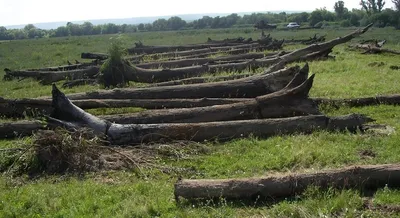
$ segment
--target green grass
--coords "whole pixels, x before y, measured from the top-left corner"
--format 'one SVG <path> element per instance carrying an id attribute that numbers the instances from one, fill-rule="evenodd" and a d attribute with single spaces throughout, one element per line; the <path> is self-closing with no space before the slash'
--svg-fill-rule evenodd
<path id="1" fill-rule="evenodd" d="M 33 180 L 22 177 L 12 178 L 6 175 L 0 176 L 0 217 L 202 217 L 314 217 L 318 216 L 361 217 L 395 217 L 399 214 L 367 210 L 362 205 L 362 194 L 357 190 L 320 190 L 310 187 L 307 192 L 292 199 L 273 203 L 269 202 L 228 202 L 223 200 L 214 202 L 209 201 L 198 204 L 191 204 L 187 202 L 176 204 L 173 194 L 173 184 L 179 175 L 185 178 L 233 178 L 259 176 L 276 173 L 311 171 L 346 166 L 354 164 L 379 164 L 400 162 L 400 133 L 400 107 L 383 105 L 358 108 L 350 108 L 346 107 L 338 109 L 323 107 L 323 112 L 329 115 L 342 115 L 352 113 L 362 113 L 376 119 L 376 123 L 389 125 L 395 128 L 396 132 L 390 135 L 340 133 L 322 131 L 307 135 L 276 136 L 267 139 L 247 138 L 224 143 L 206 143 L 208 152 L 177 159 L 160 159 L 159 161 L 168 165 L 193 168 L 195 172 L 180 174 L 166 174 L 153 170 L 145 170 L 147 180 L 130 171 L 119 172 L 91 173 L 81 177 L 73 176 L 52 176 Z M 400 93 L 400 71 L 390 70 L 389 65 L 398 65 L 398 56 L 388 55 L 363 55 L 358 52 L 348 50 L 345 44 L 334 49 L 335 60 L 309 63 L 311 72 L 316 74 L 314 85 L 310 93 L 312 97 L 340 98 Z M 79 59 L 80 52 L 106 52 L 111 38 L 117 35 L 78 37 L 0 42 L 0 68 L 22 69 L 65 64 L 67 60 Z M 171 32 L 136 33 L 122 36 L 124 45 L 128 46 L 140 40 L 145 44 L 184 44 L 205 42 L 207 38 L 220 39 L 242 36 L 257 38 L 260 33 L 238 29 Z M 15 81 L 1 82 L 0 96 L 10 98 L 49 96 L 51 92 L 51 86 L 39 86 L 37 81 L 26 80 L 19 82 Z M 271 36 L 279 38 L 307 38 L 317 32 L 327 35 L 328 39 L 352 32 L 353 29 L 293 31 L 272 31 Z M 400 50 L 400 32 L 390 29 L 373 29 L 355 40 L 375 38 L 388 40 L 387 47 Z M 374 203 L 381 205 L 398 205 L 400 201 L 399 191 L 385 188 L 378 191 L 374 197 Z M 141 110 L 136 108 L 123 108 L 121 109 L 98 109 L 89 111 L 95 115 L 135 112 Z M 30 138 L 15 140 L 0 140 L 0 148 L 18 147 L 22 143 L 29 142 Z M 84 86 L 71 89 L 62 90 L 68 93 L 96 90 L 96 86 Z M 385 62 L 383 67 L 369 67 L 369 62 Z M 376 157 L 364 156 L 360 154 L 364 150 L 371 150 Z"/>

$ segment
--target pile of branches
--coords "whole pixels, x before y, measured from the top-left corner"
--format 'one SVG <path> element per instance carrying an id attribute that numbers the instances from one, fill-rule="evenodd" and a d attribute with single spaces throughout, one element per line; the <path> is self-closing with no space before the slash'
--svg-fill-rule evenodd
<path id="1" fill-rule="evenodd" d="M 375 39 L 371 40 L 364 40 L 359 42 L 358 44 L 350 45 L 350 48 L 361 50 L 363 50 L 362 54 L 377 54 L 386 53 L 398 55 L 400 54 L 400 51 L 398 51 L 390 49 L 383 48 L 386 42 L 386 40 L 378 40 Z"/>

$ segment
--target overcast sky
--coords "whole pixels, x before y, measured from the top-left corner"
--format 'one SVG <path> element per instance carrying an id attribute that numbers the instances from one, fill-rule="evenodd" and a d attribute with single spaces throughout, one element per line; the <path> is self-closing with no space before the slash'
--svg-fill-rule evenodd
<path id="1" fill-rule="evenodd" d="M 198 0 L 194 1 L 188 0 L 184 1 L 176 0 L 141 0 L 137 1 L 131 0 L 110 0 L 106 1 L 96 0 L 69 0 L 65 1 L 55 0 L 0 0 L 0 26 L 34 23 L 65 21 L 73 21 L 95 19 L 127 18 L 138 17 L 157 16 L 187 14 L 216 13 L 248 12 L 257 11 L 311 11 L 317 8 L 325 7 L 329 10 L 333 10 L 333 5 L 338 0 L 252 0 L 248 1 L 238 0 Z M 346 8 L 360 8 L 359 4 L 359 0 L 344 0 Z M 393 7 L 391 0 L 386 0 L 386 7 Z"/>

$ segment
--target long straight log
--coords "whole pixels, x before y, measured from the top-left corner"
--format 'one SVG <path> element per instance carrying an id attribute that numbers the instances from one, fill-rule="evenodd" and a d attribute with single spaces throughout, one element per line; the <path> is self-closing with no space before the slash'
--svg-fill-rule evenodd
<path id="1" fill-rule="evenodd" d="M 248 59 L 257 59 L 262 58 L 265 56 L 263 52 L 261 53 L 252 53 L 237 55 L 212 58 L 200 58 L 186 59 L 167 61 L 157 62 L 153 62 L 138 64 L 135 66 L 142 68 L 156 68 L 163 67 L 167 68 L 180 67 L 185 67 L 195 65 L 203 65 L 201 64 L 211 63 L 219 61 L 230 61 Z"/>
<path id="2" fill-rule="evenodd" d="M 14 122 L 10 123 L 11 122 L 4 123 L 0 123 L 0 139 L 14 138 L 28 136 L 32 135 L 32 133 L 45 128 L 45 124 L 42 123 L 38 121 L 16 121 L 18 122 Z"/>
<path id="3" fill-rule="evenodd" d="M 352 166 L 341 169 L 329 170 L 312 173 L 293 173 L 285 175 L 271 176 L 260 178 L 228 179 L 209 179 L 193 180 L 183 179 L 174 184 L 175 189 L 174 193 L 176 198 L 182 197 L 188 199 L 215 199 L 219 198 L 232 199 L 256 199 L 258 198 L 265 199 L 269 198 L 280 199 L 291 197 L 302 194 L 309 186 L 316 186 L 324 189 L 332 187 L 338 189 L 351 188 L 355 188 L 367 190 L 375 190 L 386 186 L 391 187 L 400 187 L 400 165 L 396 164 L 390 165 L 376 165 Z"/>
<path id="4" fill-rule="evenodd" d="M 71 70 L 65 71 L 12 71 L 6 72 L 6 76 L 10 77 L 19 78 L 24 78 L 29 77 L 34 78 L 41 81 L 40 82 L 41 84 L 46 85 L 59 81 L 66 79 L 66 78 L 73 79 L 93 78 L 96 74 L 98 74 L 100 67 L 98 66 L 92 66 L 82 69 Z"/>
<path id="5" fill-rule="evenodd" d="M 169 81 L 168 82 L 154 83 L 150 85 L 153 86 L 171 86 L 178 85 L 193 84 L 206 83 L 211 81 L 213 82 L 226 81 L 230 80 L 239 79 L 251 76 L 251 74 L 237 74 L 235 75 L 226 76 L 206 77 L 194 77 L 185 79 Z"/>
<path id="6" fill-rule="evenodd" d="M 212 98 L 237 97 L 241 98 L 248 97 L 255 97 L 274 92 L 279 90 L 285 87 L 299 70 L 299 67 L 292 67 L 269 73 L 269 72 L 240 79 L 229 81 L 209 83 L 186 85 L 155 87 L 133 89 L 129 88 L 121 89 L 107 90 L 85 93 L 78 93 L 69 95 L 70 98 L 75 100 L 80 99 L 159 99 L 182 98 L 201 98 L 205 97 Z M 308 64 L 304 68 L 304 75 L 306 76 L 308 72 Z"/>
<path id="7" fill-rule="evenodd" d="M 240 43 L 221 43 L 217 44 L 213 43 L 209 43 L 211 44 L 198 44 L 190 45 L 170 46 L 146 46 L 142 47 L 128 48 L 128 53 L 131 54 L 143 54 L 143 53 L 147 54 L 151 54 L 167 52 L 182 51 L 184 51 L 196 49 L 203 49 L 213 47 L 222 47 L 233 46 L 244 45 Z M 255 44 L 257 43 L 252 43 Z"/>

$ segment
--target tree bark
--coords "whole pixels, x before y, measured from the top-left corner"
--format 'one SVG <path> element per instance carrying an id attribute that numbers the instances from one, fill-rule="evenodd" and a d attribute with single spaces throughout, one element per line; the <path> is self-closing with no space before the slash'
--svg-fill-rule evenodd
<path id="1" fill-rule="evenodd" d="M 190 45 L 170 46 L 146 46 L 142 47 L 128 48 L 129 55 L 130 54 L 148 54 L 163 53 L 167 52 L 186 51 L 191 50 L 206 49 L 212 47 L 226 47 L 241 46 L 246 47 L 242 45 L 244 44 L 238 43 L 217 43 L 219 44 L 213 43 L 209 43 L 211 44 L 198 44 Z M 248 44 L 251 45 L 258 45 L 258 43 L 251 43 L 253 44 Z"/>
<path id="2" fill-rule="evenodd" d="M 78 93 L 69 95 L 70 98 L 75 100 L 82 99 L 160 99 L 183 98 L 225 98 L 230 97 L 247 98 L 255 97 L 274 92 L 279 90 L 285 87 L 299 70 L 299 67 L 290 67 L 271 73 L 269 72 L 240 79 L 228 81 L 209 83 L 186 85 L 142 88 L 134 89 L 128 88 L 124 89 L 104 90 L 88 93 Z M 308 64 L 303 69 L 303 74 L 305 78 L 307 78 L 308 72 Z"/>
<path id="3" fill-rule="evenodd" d="M 174 193 L 176 198 L 182 197 L 188 199 L 215 199 L 219 198 L 234 199 L 255 199 L 259 198 L 264 199 L 282 199 L 302 194 L 309 186 L 316 186 L 324 189 L 332 187 L 337 189 L 352 188 L 360 188 L 366 190 L 375 190 L 386 186 L 391 187 L 400 187 L 400 165 L 394 164 L 392 165 L 375 165 L 355 166 L 347 167 L 342 169 L 330 170 L 313 173 L 300 173 L 259 178 L 231 179 L 223 179 L 181 180 L 175 183 L 175 189 Z"/>
<path id="4" fill-rule="evenodd" d="M 32 133 L 45 128 L 45 124 L 42 123 L 38 121 L 17 121 L 19 122 L 15 122 L 9 123 L 10 122 L 4 123 L 0 123 L 0 139 L 4 139 L 21 137 L 28 136 L 32 135 Z"/>
<path id="5" fill-rule="evenodd" d="M 96 66 L 91 66 L 91 67 L 80 69 L 64 71 L 12 71 L 6 72 L 6 76 L 14 78 L 24 78 L 29 77 L 34 78 L 41 81 L 40 82 L 41 84 L 46 85 L 59 81 L 66 79 L 66 78 L 73 79 L 93 78 L 96 74 L 98 74 L 100 67 Z"/>
<path id="6" fill-rule="evenodd" d="M 185 67 L 195 65 L 199 65 L 221 61 L 232 61 L 236 60 L 253 59 L 257 59 L 262 58 L 266 55 L 262 52 L 260 53 L 252 53 L 237 55 L 230 56 L 226 56 L 211 58 L 198 58 L 186 59 L 176 60 L 157 62 L 153 62 L 138 64 L 135 66 L 137 67 L 149 69 L 150 68 L 159 68 L 161 67 L 168 68 Z"/>
<path id="7" fill-rule="evenodd" d="M 53 100 L 52 104 L 54 108 L 53 112 L 51 116 L 59 122 L 71 128 L 78 128 L 81 126 L 86 126 L 92 129 L 95 133 L 106 136 L 110 143 L 116 145 L 122 145 L 133 144 L 163 140 L 188 140 L 201 142 L 207 140 L 217 139 L 221 141 L 253 135 L 257 137 L 268 137 L 279 134 L 290 134 L 298 132 L 309 133 L 318 130 L 355 130 L 365 123 L 373 120 L 363 115 L 354 114 L 341 117 L 334 117 L 330 118 L 322 115 L 314 115 L 298 117 L 236 121 L 213 122 L 203 123 L 179 123 L 157 124 L 114 124 L 92 115 L 75 106 L 68 98 L 53 85 L 53 90 L 52 92 Z"/>
<path id="8" fill-rule="evenodd" d="M 151 84 L 150 86 L 171 86 L 178 85 L 195 84 L 211 82 L 227 81 L 230 80 L 239 79 L 251 76 L 250 74 L 237 74 L 235 75 L 226 76 L 206 77 L 195 77 L 179 80 L 175 80 L 166 82 L 156 83 Z"/>
<path id="9" fill-rule="evenodd" d="M 308 93 L 312 86 L 314 75 L 305 81 L 303 75 L 297 74 L 289 84 L 282 90 L 269 94 L 257 97 L 247 101 L 238 103 L 205 107 L 180 109 L 160 110 L 153 110 L 130 114 L 101 116 L 100 118 L 113 122 L 121 124 L 132 124 L 130 123 L 141 124 L 168 123 L 191 123 L 206 122 L 221 121 L 242 120 L 253 119 L 276 118 L 295 116 L 310 115 L 320 114 L 317 106 L 313 101 L 308 98 Z"/>

